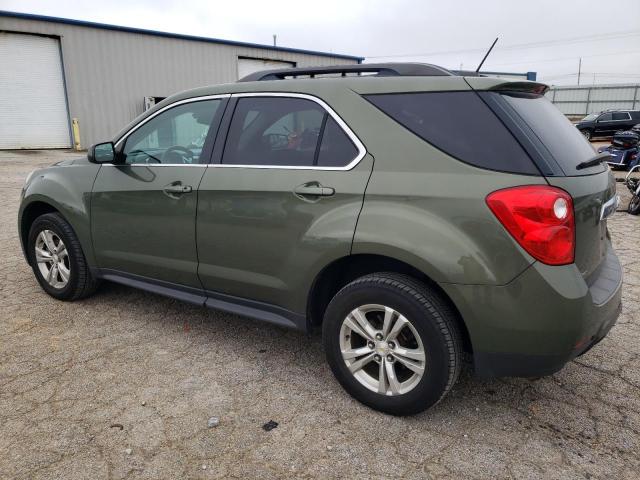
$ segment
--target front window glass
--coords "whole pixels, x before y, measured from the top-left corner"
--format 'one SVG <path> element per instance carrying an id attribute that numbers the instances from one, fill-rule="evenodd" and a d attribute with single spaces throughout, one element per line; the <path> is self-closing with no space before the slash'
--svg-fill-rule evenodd
<path id="1" fill-rule="evenodd" d="M 598 121 L 608 121 L 612 120 L 612 114 L 610 113 L 607 113 L 603 114 L 598 117 Z"/>
<path id="2" fill-rule="evenodd" d="M 222 101 L 214 98 L 214 100 L 198 101 L 177 106 L 162 113 L 152 119 L 133 132 L 127 139 L 122 152 L 127 164 L 139 163 L 152 164 L 190 164 L 199 163 L 205 140 L 211 125 Z"/>

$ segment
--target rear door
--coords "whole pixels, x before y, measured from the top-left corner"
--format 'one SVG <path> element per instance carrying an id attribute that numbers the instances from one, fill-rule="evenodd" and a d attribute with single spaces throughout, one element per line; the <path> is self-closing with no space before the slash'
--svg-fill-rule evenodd
<path id="1" fill-rule="evenodd" d="M 595 123 L 595 132 L 594 132 L 596 136 L 608 136 L 613 135 L 617 128 L 617 123 L 613 121 L 613 116 L 611 112 L 605 113 L 599 116 Z"/>
<path id="2" fill-rule="evenodd" d="M 197 258 L 195 232 L 197 189 L 204 171 L 227 98 L 194 99 L 167 107 L 134 128 L 116 146 L 122 158 L 122 163 L 102 166 L 97 176 L 92 193 L 92 235 L 98 266 L 107 272 L 131 274 L 190 287 L 201 288 L 197 275 Z"/>
<path id="3" fill-rule="evenodd" d="M 235 94 L 228 110 L 234 109 L 223 150 L 214 154 L 214 163 L 206 171 L 199 190 L 197 229 L 200 278 L 206 290 L 260 301 L 304 314 L 307 292 L 316 273 L 333 259 L 349 254 L 354 231 L 373 161 L 357 138 L 337 115 L 325 103 L 314 97 L 300 94 Z"/>

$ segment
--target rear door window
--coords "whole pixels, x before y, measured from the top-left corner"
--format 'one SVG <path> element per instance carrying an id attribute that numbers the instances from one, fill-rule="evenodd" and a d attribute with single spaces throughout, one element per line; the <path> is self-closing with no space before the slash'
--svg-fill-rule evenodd
<path id="1" fill-rule="evenodd" d="M 307 167 L 345 167 L 357 158 L 359 151 L 344 130 L 330 114 L 316 102 L 307 99 L 291 97 L 266 97 L 239 97 L 231 123 L 222 160 L 222 164 L 256 166 Z"/>
<path id="2" fill-rule="evenodd" d="M 297 98 L 267 97 L 246 97 L 238 100 L 229 131 L 222 162 L 224 164 L 279 166 L 305 166 L 309 167 L 313 165 L 325 112 L 318 104 L 309 100 Z"/>
<path id="3" fill-rule="evenodd" d="M 486 169 L 530 175 L 540 175 L 539 171 L 528 155 L 501 121 L 481 99 L 475 92 L 443 92 L 384 94 L 366 95 L 366 99 L 406 128 L 430 144 L 461 161 Z"/>
<path id="4" fill-rule="evenodd" d="M 612 119 L 615 120 L 628 120 L 630 119 L 630 115 L 626 112 L 613 112 L 612 115 Z"/>
<path id="5" fill-rule="evenodd" d="M 327 167 L 342 167 L 347 165 L 353 161 L 358 154 L 358 150 L 351 140 L 333 117 L 327 115 L 327 120 L 324 126 L 322 140 L 318 154 L 317 165 Z"/>

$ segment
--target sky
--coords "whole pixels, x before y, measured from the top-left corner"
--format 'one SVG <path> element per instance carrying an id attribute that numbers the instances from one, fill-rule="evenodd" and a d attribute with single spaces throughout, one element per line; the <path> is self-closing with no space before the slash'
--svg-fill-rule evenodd
<path id="1" fill-rule="evenodd" d="M 494 39 L 499 36 L 498 42 L 482 70 L 516 72 L 537 71 L 539 80 L 549 84 L 569 85 L 578 83 L 578 59 L 582 58 L 580 84 L 640 83 L 640 0 L 538 0 L 534 2 L 510 0 L 322 0 L 314 2 L 298 0 L 101 0 L 0 0 L 0 9 L 84 20 L 171 32 L 266 44 L 271 44 L 276 33 L 278 46 L 307 49 L 362 56 L 369 62 L 396 61 L 415 61 L 433 63 L 452 69 L 475 69 Z"/>

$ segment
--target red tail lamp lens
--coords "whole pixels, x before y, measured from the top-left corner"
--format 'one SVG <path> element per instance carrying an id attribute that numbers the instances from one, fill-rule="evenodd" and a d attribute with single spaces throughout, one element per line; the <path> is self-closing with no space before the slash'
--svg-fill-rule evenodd
<path id="1" fill-rule="evenodd" d="M 523 248 L 533 257 L 546 264 L 553 265 L 562 265 L 574 263 L 575 241 L 575 224 L 572 198 L 566 191 L 557 188 L 548 186 L 522 186 L 495 191 L 486 197 L 486 203 L 497 218 L 518 243 Z"/>

